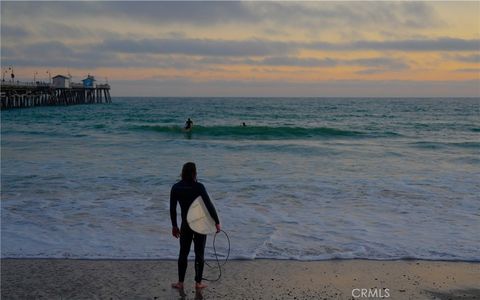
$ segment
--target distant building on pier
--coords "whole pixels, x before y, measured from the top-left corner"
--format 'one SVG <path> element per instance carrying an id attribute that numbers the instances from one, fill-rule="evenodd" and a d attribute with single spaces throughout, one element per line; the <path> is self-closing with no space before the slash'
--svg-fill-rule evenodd
<path id="1" fill-rule="evenodd" d="M 52 83 L 53 87 L 58 88 L 70 88 L 71 86 L 70 77 L 69 77 L 62 75 L 56 75 L 56 76 L 52 78 Z"/>
<path id="2" fill-rule="evenodd" d="M 95 86 L 95 81 L 96 81 L 94 77 L 95 76 L 89 75 L 84 79 L 82 80 L 83 84 L 84 87 L 87 88 L 94 88 Z"/>

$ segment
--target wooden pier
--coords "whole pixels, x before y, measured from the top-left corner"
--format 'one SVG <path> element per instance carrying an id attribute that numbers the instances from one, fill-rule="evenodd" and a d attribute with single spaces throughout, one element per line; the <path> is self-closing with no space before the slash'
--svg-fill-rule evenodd
<path id="1" fill-rule="evenodd" d="M 86 87 L 81 84 L 72 83 L 70 87 L 66 88 L 53 87 L 52 85 L 43 83 L 1 82 L 1 110 L 7 109 L 33 107 L 38 106 L 73 105 L 80 104 L 111 103 L 110 88 L 109 84 L 98 84 L 93 87 Z"/>

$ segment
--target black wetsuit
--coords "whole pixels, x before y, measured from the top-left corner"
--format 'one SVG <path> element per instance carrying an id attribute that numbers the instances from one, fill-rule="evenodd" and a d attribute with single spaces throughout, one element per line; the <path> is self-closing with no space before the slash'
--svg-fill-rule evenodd
<path id="1" fill-rule="evenodd" d="M 199 283 L 202 279 L 204 263 L 204 253 L 207 235 L 200 234 L 193 231 L 187 223 L 187 215 L 189 207 L 198 196 L 202 196 L 205 205 L 216 224 L 219 224 L 219 220 L 215 208 L 211 202 L 209 197 L 203 184 L 196 182 L 188 182 L 183 180 L 173 185 L 170 196 L 170 213 L 172 225 L 173 227 L 177 227 L 177 214 L 176 212 L 177 202 L 180 204 L 182 221 L 180 229 L 180 250 L 178 262 L 179 282 L 183 282 L 184 280 L 188 262 L 188 255 L 190 251 L 192 240 L 194 241 L 195 259 L 195 281 Z"/>

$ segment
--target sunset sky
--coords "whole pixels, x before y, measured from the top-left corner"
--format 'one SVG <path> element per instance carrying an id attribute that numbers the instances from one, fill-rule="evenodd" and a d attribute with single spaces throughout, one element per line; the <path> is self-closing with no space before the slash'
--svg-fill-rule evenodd
<path id="1" fill-rule="evenodd" d="M 101 82 L 108 78 L 114 96 L 388 96 L 480 96 L 480 2 L 205 2 L 9 2 L 1 1 L 1 57 L 2 73 L 12 65 L 17 79 L 31 82 L 36 71 L 37 80 L 48 81 L 47 69 L 52 75 L 70 73 L 75 81 L 79 81 L 90 72 Z"/>

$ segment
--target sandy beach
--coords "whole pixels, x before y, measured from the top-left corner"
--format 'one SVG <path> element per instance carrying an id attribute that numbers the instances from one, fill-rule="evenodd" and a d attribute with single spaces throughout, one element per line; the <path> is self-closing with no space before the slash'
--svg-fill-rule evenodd
<path id="1" fill-rule="evenodd" d="M 253 299 L 380 299 L 384 298 L 397 299 L 480 299 L 480 263 L 425 261 L 377 261 L 355 260 L 314 261 L 310 262 L 269 260 L 231 261 L 226 265 L 220 281 L 211 283 L 202 293 L 196 293 L 193 287 L 193 263 L 189 264 L 184 293 L 170 288 L 170 283 L 176 280 L 176 262 L 156 260 L 75 260 L 53 259 L 3 259 L 1 265 L 1 299 L 8 299 Z M 205 276 L 215 277 L 216 271 L 207 267 Z"/>

